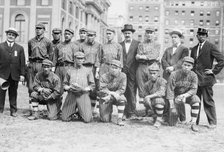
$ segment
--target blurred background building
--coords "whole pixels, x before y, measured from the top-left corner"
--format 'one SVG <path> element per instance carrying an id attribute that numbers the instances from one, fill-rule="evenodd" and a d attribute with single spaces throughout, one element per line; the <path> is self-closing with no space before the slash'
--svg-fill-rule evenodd
<path id="1" fill-rule="evenodd" d="M 75 39 L 79 38 L 78 31 L 80 28 L 85 27 L 91 29 L 96 30 L 97 34 L 97 41 L 101 42 L 101 43 L 105 42 L 105 31 L 107 27 L 107 19 L 108 9 L 111 4 L 109 0 L 0 0 L 0 42 L 4 41 L 6 37 L 5 32 L 9 27 L 15 27 L 18 31 L 20 35 L 16 40 L 27 49 L 27 41 L 35 36 L 35 26 L 37 23 L 41 23 L 45 24 L 46 28 L 45 36 L 51 40 L 51 32 L 53 28 L 58 27 L 63 30 L 66 28 L 70 28 L 74 29 L 75 33 Z"/>

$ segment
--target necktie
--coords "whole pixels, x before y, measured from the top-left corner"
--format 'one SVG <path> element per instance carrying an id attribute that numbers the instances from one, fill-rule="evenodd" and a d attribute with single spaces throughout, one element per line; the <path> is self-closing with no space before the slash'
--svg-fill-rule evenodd
<path id="1" fill-rule="evenodd" d="M 201 50 L 202 44 L 200 42 L 199 44 L 198 48 L 199 46 L 198 51 L 198 55 L 197 55 L 198 57 L 201 52 Z"/>

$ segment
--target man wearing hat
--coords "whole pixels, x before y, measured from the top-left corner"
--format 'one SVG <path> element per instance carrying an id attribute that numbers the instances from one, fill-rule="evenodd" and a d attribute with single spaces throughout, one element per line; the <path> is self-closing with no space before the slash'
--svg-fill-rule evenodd
<path id="1" fill-rule="evenodd" d="M 137 81 L 139 94 L 139 100 L 140 102 L 143 101 L 144 93 L 143 95 L 144 89 L 144 85 L 148 80 L 148 72 L 147 70 L 149 65 L 150 65 L 159 59 L 160 49 L 160 44 L 158 44 L 155 40 L 155 29 L 151 27 L 145 29 L 145 40 L 139 44 L 137 53 L 136 58 L 137 62 L 138 60 L 139 65 L 137 69 L 136 74 Z"/>
<path id="2" fill-rule="evenodd" d="M 178 113 L 182 110 L 178 105 L 184 103 L 188 103 L 191 107 L 191 120 L 190 122 L 192 131 L 198 132 L 198 129 L 196 125 L 196 121 L 198 116 L 199 110 L 199 106 L 200 100 L 198 96 L 196 95 L 198 86 L 198 79 L 196 74 L 192 71 L 194 63 L 194 59 L 188 56 L 183 58 L 182 69 L 179 69 L 171 73 L 171 74 L 168 80 L 167 88 L 166 99 L 169 100 L 170 106 L 170 110 L 175 109 L 173 108 L 177 107 Z"/>
<path id="3" fill-rule="evenodd" d="M 144 86 L 144 100 L 143 102 L 146 109 L 146 116 L 148 116 L 148 111 L 152 112 L 153 110 L 154 115 L 150 115 L 153 116 L 154 122 L 153 122 L 155 127 L 158 128 L 160 127 L 162 120 L 163 112 L 165 103 L 164 96 L 165 98 L 166 86 L 166 81 L 164 78 L 160 77 L 160 67 L 159 62 L 155 62 L 149 66 L 147 70 L 148 70 L 148 75 L 149 79 Z"/>
<path id="4" fill-rule="evenodd" d="M 85 42 L 87 38 L 87 29 L 86 28 L 83 28 L 79 29 L 79 35 L 80 39 L 77 40 L 76 39 L 75 44 L 79 45 Z"/>
<path id="5" fill-rule="evenodd" d="M 95 86 L 94 79 L 92 71 L 87 68 L 83 66 L 85 55 L 83 52 L 77 52 L 74 54 L 75 58 L 75 62 L 74 67 L 70 68 L 67 72 L 64 78 L 63 84 L 64 86 L 64 91 L 65 89 L 68 93 L 65 100 L 64 104 L 63 104 L 61 117 L 63 121 L 69 121 L 72 119 L 72 115 L 77 112 L 76 111 L 76 107 L 78 107 L 78 111 L 80 115 L 84 122 L 88 123 L 92 120 L 91 101 L 89 96 L 89 92 L 95 89 Z"/>
<path id="6" fill-rule="evenodd" d="M 74 33 L 73 29 L 68 28 L 64 30 L 64 42 L 61 42 L 55 49 L 53 60 L 55 65 L 55 75 L 56 73 L 59 77 L 61 81 L 61 99 L 64 91 L 63 86 L 63 82 L 66 72 L 67 74 L 68 69 L 72 67 L 74 64 L 75 58 L 74 54 L 79 51 L 79 47 L 71 41 L 74 35 Z M 60 109 L 61 103 L 60 103 L 58 108 Z"/>
<path id="7" fill-rule="evenodd" d="M 55 49 L 60 42 L 61 44 L 61 40 L 62 30 L 59 28 L 54 28 L 52 31 L 53 40 L 52 41 L 53 53 Z"/>
<path id="8" fill-rule="evenodd" d="M 140 42 L 136 40 L 133 39 L 133 34 L 135 31 L 135 30 L 131 24 L 125 24 L 123 29 L 120 31 L 123 33 L 124 37 L 125 38 L 123 42 L 120 43 L 123 49 L 123 67 L 122 71 L 127 75 L 127 87 L 125 92 L 125 96 L 127 100 L 127 104 L 125 107 L 124 120 L 126 116 L 126 118 L 130 118 L 134 117 L 135 114 L 136 116 L 136 95 L 137 91 L 136 72 L 138 64 L 137 59 L 136 61 L 135 57 L 137 53 L 138 46 Z"/>
<path id="9" fill-rule="evenodd" d="M 172 72 L 178 69 L 181 69 L 181 66 L 183 58 L 189 54 L 188 48 L 184 46 L 181 42 L 182 42 L 184 37 L 181 31 L 177 29 L 175 29 L 171 31 L 170 34 L 172 41 L 172 46 L 167 48 L 164 53 L 161 60 L 162 65 L 163 69 L 163 76 L 167 81 L 171 73 Z M 185 105 L 183 104 L 179 104 L 180 108 L 182 108 L 183 109 L 180 117 L 180 120 L 184 123 L 186 119 L 185 112 Z M 166 107 L 164 111 L 165 115 L 167 114 L 169 107 Z"/>
<path id="10" fill-rule="evenodd" d="M 25 71 L 25 59 L 24 48 L 20 45 L 16 43 L 15 42 L 16 37 L 19 36 L 18 31 L 14 28 L 10 27 L 6 32 L 5 30 L 7 39 L 5 42 L 0 43 L 0 71 L 0 78 L 5 80 L 8 81 L 9 85 L 8 91 L 9 95 L 10 111 L 10 115 L 14 117 L 18 116 L 17 115 L 16 113 L 17 111 L 17 96 L 18 82 L 20 81 L 24 81 Z M 0 86 L 0 114 L 3 113 L 4 109 L 5 100 L 6 92 L 8 90 L 3 90 Z"/>
<path id="11" fill-rule="evenodd" d="M 208 31 L 206 29 L 202 28 L 198 28 L 197 34 L 197 38 L 199 42 L 197 45 L 192 48 L 191 55 L 195 60 L 194 70 L 197 75 L 199 80 L 198 87 L 197 95 L 198 95 L 200 99 L 203 97 L 203 100 L 205 112 L 208 120 L 209 126 L 209 128 L 215 128 L 217 124 L 217 122 L 215 104 L 213 97 L 213 88 L 212 88 L 216 81 L 215 76 L 216 75 L 221 71 L 224 66 L 224 57 L 221 52 L 220 52 L 216 46 L 207 40 L 208 35 Z M 216 59 L 217 63 L 214 67 L 213 65 L 213 61 Z M 198 118 L 197 123 L 199 123 L 200 113 Z"/>
<path id="12" fill-rule="evenodd" d="M 53 56 L 53 49 L 51 41 L 48 38 L 44 37 L 45 27 L 45 25 L 41 23 L 40 23 L 35 26 L 35 28 L 36 36 L 30 40 L 28 42 L 28 83 L 27 81 L 29 96 L 33 90 L 33 84 L 35 75 L 41 70 L 42 66 L 42 62 L 44 59 L 48 59 L 52 60 Z"/>
<path id="13" fill-rule="evenodd" d="M 57 100 L 59 100 L 60 96 L 60 89 L 61 85 L 60 78 L 55 74 L 51 70 L 53 64 L 50 60 L 46 59 L 44 59 L 42 63 L 42 71 L 38 72 L 36 76 L 35 75 L 33 90 L 34 90 L 31 94 L 31 103 L 33 111 L 31 116 L 28 117 L 29 120 L 35 120 L 39 118 L 39 112 L 38 105 L 41 104 L 47 105 L 48 113 L 48 118 L 51 120 L 56 120 L 58 117 L 58 111 L 59 113 L 57 106 Z"/>
<path id="14" fill-rule="evenodd" d="M 102 46 L 101 44 L 95 41 L 96 35 L 96 31 L 90 30 L 88 30 L 87 33 L 87 40 L 83 43 L 80 46 L 80 51 L 84 52 L 85 56 L 85 60 L 83 64 L 84 66 L 88 68 L 93 72 L 94 76 L 95 83 L 96 85 L 96 90 L 92 91 L 94 92 L 90 92 L 90 96 L 92 105 L 92 110 L 94 114 L 94 110 L 96 103 L 96 91 L 97 90 L 99 89 L 99 78 L 97 70 L 99 71 L 100 66 L 98 61 L 99 61 L 98 57 L 101 52 Z"/>
<path id="15" fill-rule="evenodd" d="M 110 122 L 111 120 L 112 110 L 113 106 L 111 105 L 116 105 L 118 110 L 118 114 L 117 125 L 121 126 L 125 125 L 124 124 L 122 120 L 123 115 L 126 101 L 126 99 L 124 95 L 126 88 L 126 80 L 127 82 L 126 74 L 122 72 L 121 73 L 122 66 L 121 62 L 117 60 L 112 60 L 110 66 L 110 71 L 104 74 L 100 77 L 100 88 L 99 93 L 98 93 L 100 98 L 99 102 L 100 114 L 101 121 L 106 122 Z"/>
<path id="16" fill-rule="evenodd" d="M 119 60 L 121 63 L 123 68 L 123 53 L 122 46 L 118 43 L 114 41 L 115 34 L 115 30 L 112 28 L 108 28 L 106 31 L 106 35 L 107 41 L 104 45 L 103 43 L 102 49 L 98 56 L 99 61 L 97 62 L 100 62 L 96 64 L 100 65 L 100 68 L 98 72 L 98 68 L 96 72 L 100 74 L 98 75 L 101 75 L 109 71 L 111 61 L 114 60 Z"/>

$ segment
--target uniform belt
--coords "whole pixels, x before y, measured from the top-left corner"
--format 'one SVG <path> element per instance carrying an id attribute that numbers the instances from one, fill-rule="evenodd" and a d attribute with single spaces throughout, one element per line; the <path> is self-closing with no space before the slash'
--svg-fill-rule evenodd
<path id="1" fill-rule="evenodd" d="M 32 63 L 36 62 L 34 63 L 42 63 L 43 60 L 41 59 L 30 59 L 30 62 Z"/>
<path id="2" fill-rule="evenodd" d="M 60 62 L 55 65 L 57 66 L 73 66 L 74 64 L 75 63 L 64 62 Z"/>

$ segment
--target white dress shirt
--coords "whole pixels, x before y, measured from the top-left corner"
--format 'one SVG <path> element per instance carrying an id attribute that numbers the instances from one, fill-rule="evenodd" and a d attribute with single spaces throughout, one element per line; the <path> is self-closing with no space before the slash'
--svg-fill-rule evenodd
<path id="1" fill-rule="evenodd" d="M 128 53 L 132 40 L 129 41 L 131 42 L 126 42 L 125 40 L 125 45 L 126 53 Z"/>
<path id="2" fill-rule="evenodd" d="M 200 44 L 198 44 L 197 53 L 197 58 L 199 55 L 199 50 Z M 202 44 L 201 42 L 201 47 L 200 50 L 202 48 L 205 42 L 205 40 Z"/>

